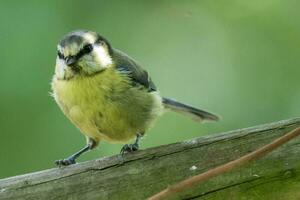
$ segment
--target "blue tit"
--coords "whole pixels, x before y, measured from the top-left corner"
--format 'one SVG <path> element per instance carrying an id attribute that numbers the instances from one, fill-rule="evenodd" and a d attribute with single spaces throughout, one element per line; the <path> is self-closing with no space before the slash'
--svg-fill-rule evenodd
<path id="1" fill-rule="evenodd" d="M 76 159 L 83 153 L 96 147 L 100 141 L 116 142 L 120 142 L 124 143 L 131 139 L 136 138 L 134 143 L 124 145 L 121 151 L 121 153 L 139 150 L 139 140 L 153 124 L 157 118 L 167 110 L 171 110 L 190 117 L 199 122 L 206 120 L 216 121 L 219 119 L 217 115 L 198 109 L 186 104 L 181 103 L 173 99 L 162 97 L 149 75 L 136 61 L 124 53 L 112 47 L 111 45 L 105 38 L 94 32 L 85 30 L 80 30 L 69 33 L 61 39 L 58 45 L 58 51 L 56 60 L 55 73 L 52 80 L 52 85 L 53 97 L 62 111 L 79 130 L 86 136 L 87 144 L 84 148 L 65 159 L 56 161 L 56 165 L 67 165 L 74 164 Z"/>

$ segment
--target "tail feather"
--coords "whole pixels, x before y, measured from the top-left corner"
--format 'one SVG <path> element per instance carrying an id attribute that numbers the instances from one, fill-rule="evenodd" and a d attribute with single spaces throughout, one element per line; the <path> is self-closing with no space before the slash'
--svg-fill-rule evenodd
<path id="1" fill-rule="evenodd" d="M 168 98 L 163 97 L 162 101 L 164 106 L 169 109 L 171 109 L 171 110 L 188 116 L 192 118 L 197 121 L 209 120 L 212 121 L 218 121 L 220 118 L 216 115 L 203 110 L 198 109 L 188 105 L 178 102 L 175 100 Z"/>

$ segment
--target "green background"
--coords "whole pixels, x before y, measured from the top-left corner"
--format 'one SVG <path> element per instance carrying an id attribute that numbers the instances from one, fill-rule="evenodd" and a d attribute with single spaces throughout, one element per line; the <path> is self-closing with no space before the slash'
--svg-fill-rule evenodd
<path id="1" fill-rule="evenodd" d="M 57 43 L 64 34 L 75 29 L 89 29 L 98 32 L 109 40 L 114 47 L 122 50 L 140 62 L 149 72 L 163 95 L 218 113 L 224 119 L 217 123 L 198 124 L 187 118 L 173 113 L 169 113 L 160 118 L 142 141 L 142 148 L 146 148 L 188 139 L 200 136 L 299 116 L 300 110 L 299 106 L 300 22 L 299 1 L 261 0 L 244 1 L 236 0 L 217 1 L 209 0 L 187 1 L 61 1 L 16 1 L 2 0 L 0 4 L 0 103 L 0 178 L 54 167 L 53 161 L 67 156 L 85 145 L 85 139 L 61 112 L 50 95 L 50 83 L 54 70 Z M 101 143 L 97 149 L 81 157 L 79 162 L 119 153 L 122 144 Z"/>

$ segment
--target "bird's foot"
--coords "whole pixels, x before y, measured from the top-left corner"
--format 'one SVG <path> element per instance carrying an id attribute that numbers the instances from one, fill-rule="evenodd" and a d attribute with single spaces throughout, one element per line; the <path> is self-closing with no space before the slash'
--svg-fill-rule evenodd
<path id="1" fill-rule="evenodd" d="M 122 148 L 120 152 L 122 155 L 125 153 L 136 151 L 139 149 L 139 145 L 136 143 L 132 144 L 125 144 Z"/>
<path id="2" fill-rule="evenodd" d="M 55 161 L 55 164 L 58 166 L 67 166 L 73 164 L 77 163 L 76 162 L 74 158 L 73 157 L 69 157 L 69 158 L 58 160 Z"/>

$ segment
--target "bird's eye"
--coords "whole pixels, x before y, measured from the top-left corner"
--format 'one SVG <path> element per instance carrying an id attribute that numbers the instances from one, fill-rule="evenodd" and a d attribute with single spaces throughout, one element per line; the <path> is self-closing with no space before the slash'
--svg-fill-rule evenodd
<path id="1" fill-rule="evenodd" d="M 64 56 L 59 50 L 57 54 L 60 59 L 64 59 Z"/>
<path id="2" fill-rule="evenodd" d="M 88 44 L 84 46 L 83 50 L 85 54 L 86 54 L 90 53 L 93 49 L 93 45 L 92 44 Z"/>
<path id="3" fill-rule="evenodd" d="M 105 45 L 105 43 L 102 39 L 99 43 L 99 45 Z"/>

